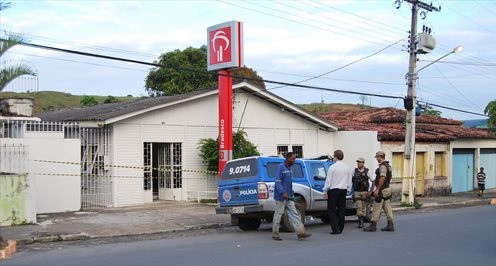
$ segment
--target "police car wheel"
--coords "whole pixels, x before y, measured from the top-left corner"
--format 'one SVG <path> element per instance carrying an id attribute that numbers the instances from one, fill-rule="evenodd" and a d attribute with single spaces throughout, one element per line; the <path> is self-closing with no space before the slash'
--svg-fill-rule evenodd
<path id="1" fill-rule="evenodd" d="M 258 229 L 261 223 L 261 219 L 259 218 L 252 218 L 240 217 L 238 223 L 238 227 L 243 231 L 253 231 Z"/>

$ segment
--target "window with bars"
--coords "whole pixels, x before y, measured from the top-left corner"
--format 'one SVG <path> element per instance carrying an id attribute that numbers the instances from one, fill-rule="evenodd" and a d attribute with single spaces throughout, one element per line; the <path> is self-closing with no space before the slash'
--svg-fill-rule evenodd
<path id="1" fill-rule="evenodd" d="M 285 156 L 289 151 L 289 145 L 278 145 L 277 148 L 277 155 L 280 157 L 285 157 Z M 303 158 L 303 146 L 301 145 L 293 145 L 291 146 L 292 152 L 294 152 L 295 153 L 297 158 Z"/>

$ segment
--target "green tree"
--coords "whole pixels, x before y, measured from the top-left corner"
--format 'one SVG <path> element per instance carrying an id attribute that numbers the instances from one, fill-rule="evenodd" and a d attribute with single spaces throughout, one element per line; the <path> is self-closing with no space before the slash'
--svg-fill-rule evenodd
<path id="1" fill-rule="evenodd" d="M 219 156 L 218 143 L 218 139 L 209 138 L 205 138 L 200 140 L 200 156 L 202 160 L 207 166 L 207 171 L 217 171 L 218 169 Z M 247 134 L 245 131 L 241 130 L 240 131 L 233 133 L 233 159 L 241 158 L 249 156 L 261 155 L 260 154 L 257 149 L 257 147 L 246 138 Z"/>
<path id="2" fill-rule="evenodd" d="M 489 132 L 493 133 L 496 132 L 496 100 L 492 100 L 494 101 L 489 102 L 484 111 L 484 113 L 488 115 L 489 116 L 488 123 L 488 128 Z"/>
<path id="3" fill-rule="evenodd" d="M 441 113 L 443 112 L 434 109 L 431 105 L 426 105 L 426 106 L 422 108 L 421 114 L 429 115 L 439 117 L 441 117 Z"/>
<path id="4" fill-rule="evenodd" d="M 104 100 L 104 104 L 111 103 L 115 103 L 120 101 L 116 98 L 110 95 Z"/>
<path id="5" fill-rule="evenodd" d="M 188 47 L 182 51 L 178 49 L 161 55 L 154 63 L 166 66 L 152 68 L 145 79 L 145 88 L 150 96 L 167 96 L 181 94 L 212 87 L 216 87 L 218 83 L 218 76 L 213 72 L 207 72 L 207 47 L 204 45 L 199 48 Z M 249 68 L 241 68 L 233 71 L 233 82 L 237 82 L 245 79 L 255 85 L 265 88 L 262 78 L 256 72 Z"/>
<path id="6" fill-rule="evenodd" d="M 96 100 L 94 96 L 84 96 L 82 100 L 79 102 L 84 106 L 91 106 L 98 105 L 98 101 Z"/>

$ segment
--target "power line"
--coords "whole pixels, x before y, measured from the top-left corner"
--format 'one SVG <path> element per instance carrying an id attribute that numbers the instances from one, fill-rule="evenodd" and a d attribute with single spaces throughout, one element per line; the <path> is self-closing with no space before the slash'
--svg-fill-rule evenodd
<path id="1" fill-rule="evenodd" d="M 425 104 L 437 107 L 460 112 L 470 114 L 481 116 L 485 116 L 487 117 L 488 115 L 477 113 L 469 111 L 459 109 L 445 106 L 431 103 L 427 102 L 419 101 L 420 102 L 425 103 Z"/>
<path id="2" fill-rule="evenodd" d="M 318 78 L 323 76 L 337 71 L 356 63 L 371 57 L 385 50 L 403 40 L 404 39 L 401 39 L 392 44 L 389 45 L 382 49 L 371 54 L 356 60 L 337 68 L 332 70 L 303 80 L 293 83 L 294 84 L 298 84 L 311 80 Z M 281 86 L 272 88 L 270 89 L 275 89 L 280 88 L 285 86 Z"/>
<path id="3" fill-rule="evenodd" d="M 168 68 L 180 71 L 194 72 L 200 74 L 222 76 L 230 76 L 228 75 L 191 69 L 168 66 L 162 64 L 146 62 L 142 61 L 124 58 L 110 56 L 78 51 L 41 45 L 31 43 L 19 42 L 20 45 L 42 49 L 74 54 L 119 61 L 146 65 L 156 67 Z M 262 79 L 263 82 L 287 86 L 326 91 L 348 94 L 361 95 L 393 99 L 405 99 L 405 97 L 390 95 L 388 95 L 362 92 L 328 88 L 316 86 L 304 85 L 278 81 Z M 431 103 L 427 103 L 427 104 L 456 111 L 483 116 L 487 116 L 487 115 L 444 106 Z M 254 81 L 258 79 L 234 75 L 230 77 L 250 80 Z M 0 38 L 0 41 L 7 41 L 4 39 Z"/>
<path id="4" fill-rule="evenodd" d="M 304 12 L 310 15 L 312 17 L 306 17 L 286 12 L 285 13 L 307 20 L 311 20 L 315 21 L 320 24 L 321 24 L 335 28 L 336 26 L 332 24 L 324 22 L 315 18 L 318 17 L 323 18 L 327 21 L 337 22 L 341 21 L 341 24 L 346 25 L 346 32 L 354 32 L 350 30 L 352 25 L 348 22 L 344 21 L 336 16 L 331 18 L 330 16 L 316 15 L 315 13 L 311 13 L 300 8 L 289 5 L 287 4 L 292 2 L 285 1 L 284 4 L 277 2 L 273 2 L 273 3 L 286 7 L 297 10 L 299 13 Z M 384 32 L 380 32 L 373 28 L 374 29 L 367 28 L 358 24 L 357 23 L 356 27 L 366 30 L 365 32 L 357 33 L 360 35 L 365 35 L 371 37 L 375 39 L 384 40 L 385 38 Z M 369 34 L 369 32 L 374 32 L 380 34 L 379 37 Z M 264 7 L 268 9 L 274 10 L 273 8 Z M 394 36 L 390 38 L 398 39 Z M 259 3 L 258 6 L 262 6 Z M 306 3 L 304 6 L 307 7 Z M 368 26 L 368 24 L 364 24 Z M 299 2 L 294 2 L 297 3 Z"/>
<path id="5" fill-rule="evenodd" d="M 373 22 L 377 24 L 385 26 L 385 27 L 379 27 L 378 28 L 386 29 L 386 30 L 390 31 L 389 29 L 393 29 L 395 29 L 403 33 L 407 32 L 405 30 L 388 24 L 378 21 L 365 17 L 346 11 L 345 10 L 330 6 L 330 5 L 320 2 L 313 0 L 310 1 L 313 2 L 319 5 L 327 7 L 330 9 L 336 10 L 340 12 L 345 13 L 350 15 L 364 20 Z M 368 25 L 370 25 L 366 23 L 364 23 L 362 24 Z M 388 29 L 385 28 L 386 27 L 390 28 Z"/>
<path id="6" fill-rule="evenodd" d="M 294 19 L 288 18 L 287 14 L 285 11 L 286 16 L 280 16 L 276 15 L 263 11 L 251 8 L 230 2 L 221 0 L 216 0 L 218 1 L 226 4 L 244 9 L 258 13 L 288 21 L 299 24 L 325 31 L 330 32 L 341 35 L 346 35 L 354 39 L 356 39 L 375 44 L 380 45 L 383 43 L 381 42 L 377 42 L 362 38 L 352 35 L 346 33 L 346 31 L 338 31 L 328 28 L 322 27 L 318 25 L 314 25 L 300 21 Z M 273 7 L 269 10 L 274 11 Z M 281 12 L 282 11 L 276 10 L 277 11 Z M 322 24 L 321 22 L 318 23 Z M 297 15 L 292 15 L 295 16 Z M 381 38 L 376 38 L 379 39 Z"/>

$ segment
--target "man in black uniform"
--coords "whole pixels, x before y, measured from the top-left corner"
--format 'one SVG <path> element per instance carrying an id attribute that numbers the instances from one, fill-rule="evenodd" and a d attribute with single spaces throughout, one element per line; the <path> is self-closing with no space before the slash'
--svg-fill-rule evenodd
<path id="1" fill-rule="evenodd" d="M 367 203 L 370 198 L 370 194 L 367 198 L 367 194 L 369 190 L 369 181 L 374 181 L 374 177 L 369 169 L 365 167 L 365 159 L 361 157 L 356 159 L 357 167 L 353 170 L 352 182 L 354 190 L 353 199 L 357 206 L 358 228 L 363 228 L 364 218 L 366 215 Z"/>

